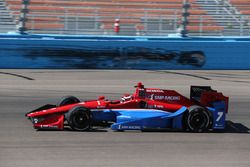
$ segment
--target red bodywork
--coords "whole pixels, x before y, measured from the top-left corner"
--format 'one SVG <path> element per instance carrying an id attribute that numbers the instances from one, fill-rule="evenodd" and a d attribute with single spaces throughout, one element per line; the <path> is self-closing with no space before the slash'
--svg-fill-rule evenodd
<path id="1" fill-rule="evenodd" d="M 97 100 L 86 101 L 82 102 L 58 107 L 56 106 L 49 107 L 49 109 L 38 109 L 25 115 L 32 119 L 38 119 L 42 118 L 43 119 L 34 123 L 34 127 L 38 129 L 43 128 L 50 128 L 63 129 L 64 125 L 64 113 L 68 112 L 71 109 L 76 106 L 83 106 L 90 109 L 97 109 L 95 110 L 102 109 L 138 109 L 142 108 L 155 109 L 162 110 L 170 112 L 174 112 L 178 110 L 183 106 L 189 107 L 193 105 L 200 105 L 205 107 L 209 107 L 210 102 L 217 100 L 224 100 L 228 105 L 228 97 L 223 96 L 222 94 L 215 91 L 211 91 L 203 92 L 200 96 L 200 100 L 198 101 L 193 99 L 189 99 L 184 96 L 173 90 L 166 90 L 154 88 L 144 88 L 144 84 L 143 86 L 142 83 L 138 83 L 135 90 L 134 94 L 129 97 L 129 99 L 123 100 L 117 100 L 113 101 L 107 100 L 104 96 L 100 96 Z"/>

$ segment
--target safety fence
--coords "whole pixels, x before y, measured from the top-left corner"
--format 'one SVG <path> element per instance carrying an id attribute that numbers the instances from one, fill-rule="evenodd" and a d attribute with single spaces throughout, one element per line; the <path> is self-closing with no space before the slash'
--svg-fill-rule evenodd
<path id="1" fill-rule="evenodd" d="M 70 1 L 62 0 L 49 0 L 45 1 L 35 0 L 5 0 L 4 2 L 6 9 L 13 18 L 16 30 L 21 32 L 37 34 L 78 34 L 113 35 L 135 35 L 139 36 L 152 35 L 163 36 L 170 35 L 175 35 L 187 33 L 191 36 L 226 35 L 245 36 L 250 34 L 250 23 L 249 19 L 250 9 L 250 2 L 243 0 L 154 0 L 104 0 L 100 1 L 80 0 L 74 0 Z"/>

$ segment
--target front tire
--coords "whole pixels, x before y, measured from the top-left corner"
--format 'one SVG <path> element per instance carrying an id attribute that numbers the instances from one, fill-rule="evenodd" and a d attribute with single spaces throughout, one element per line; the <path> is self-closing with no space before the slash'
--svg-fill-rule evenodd
<path id="1" fill-rule="evenodd" d="M 69 125 L 73 130 L 80 131 L 86 131 L 90 129 L 91 128 L 92 120 L 92 116 L 89 109 L 86 108 L 81 106 L 77 106 L 68 111 L 65 115 L 65 117 Z"/>
<path id="2" fill-rule="evenodd" d="M 66 96 L 62 98 L 57 105 L 58 106 L 62 106 L 72 104 L 78 103 L 81 101 L 79 99 L 73 96 Z"/>
<path id="3" fill-rule="evenodd" d="M 210 115 L 206 109 L 200 106 L 192 106 L 189 108 L 189 112 L 186 116 L 186 121 L 185 119 L 187 130 L 189 130 L 193 132 L 203 132 L 207 130 L 208 130 L 211 125 L 212 122 L 211 121 Z"/>

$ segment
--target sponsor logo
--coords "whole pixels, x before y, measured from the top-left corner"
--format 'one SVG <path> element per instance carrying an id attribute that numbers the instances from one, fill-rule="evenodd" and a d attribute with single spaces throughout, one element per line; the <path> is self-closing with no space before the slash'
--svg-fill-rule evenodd
<path id="1" fill-rule="evenodd" d="M 155 105 L 155 108 L 158 108 L 163 109 L 165 107 L 161 105 Z"/>
<path id="2" fill-rule="evenodd" d="M 36 118 L 34 118 L 33 121 L 35 124 L 38 123 L 38 119 Z"/>
<path id="3" fill-rule="evenodd" d="M 159 89 L 146 89 L 146 92 L 150 92 L 159 93 L 164 93 L 164 91 Z"/>
<path id="4" fill-rule="evenodd" d="M 40 125 L 40 128 L 59 128 L 57 126 L 51 125 Z"/>
<path id="5" fill-rule="evenodd" d="M 141 129 L 141 127 L 139 126 L 121 126 L 123 125 L 119 126 L 119 129 Z"/>
<path id="6" fill-rule="evenodd" d="M 165 96 L 165 100 L 174 100 L 172 101 L 176 100 L 180 100 L 180 96 Z"/>
<path id="7" fill-rule="evenodd" d="M 148 108 L 152 109 L 155 108 L 159 109 L 163 109 L 165 107 L 162 105 L 148 105 Z"/>
<path id="8" fill-rule="evenodd" d="M 161 96 L 152 94 L 150 97 L 150 99 L 155 100 L 164 100 L 175 101 L 179 101 L 180 100 L 180 96 Z"/>
<path id="9" fill-rule="evenodd" d="M 97 106 L 97 109 L 101 109 L 106 108 L 105 106 Z"/>

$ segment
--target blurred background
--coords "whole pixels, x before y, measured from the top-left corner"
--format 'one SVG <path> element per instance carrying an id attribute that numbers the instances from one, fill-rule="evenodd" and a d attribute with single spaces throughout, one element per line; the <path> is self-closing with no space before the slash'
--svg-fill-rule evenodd
<path id="1" fill-rule="evenodd" d="M 183 30 L 183 24 L 186 24 L 186 29 L 190 35 L 201 36 L 245 36 L 250 34 L 250 0 L 69 0 L 0 0 L 0 33 L 14 32 L 19 31 L 20 27 L 25 28 L 29 33 L 50 34 L 80 34 L 113 35 L 119 32 L 114 31 L 116 20 L 118 21 L 120 26 L 119 35 L 134 35 L 138 36 L 151 35 L 158 36 L 179 33 Z M 22 27 L 22 22 L 26 22 L 25 27 Z M 187 16 L 187 20 L 182 19 Z"/>

